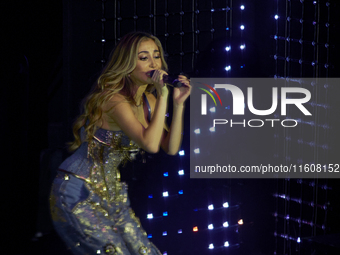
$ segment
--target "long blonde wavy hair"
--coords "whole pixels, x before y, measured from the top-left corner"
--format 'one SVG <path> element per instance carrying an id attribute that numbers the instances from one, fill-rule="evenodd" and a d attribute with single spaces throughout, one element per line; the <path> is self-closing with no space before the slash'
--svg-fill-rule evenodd
<path id="1" fill-rule="evenodd" d="M 91 141 L 97 129 L 101 119 L 103 111 L 103 107 L 116 93 L 123 92 L 126 100 L 132 104 L 135 104 L 132 91 L 133 83 L 129 75 L 135 68 L 137 63 L 139 46 L 142 41 L 153 40 L 158 47 L 159 48 L 163 70 L 167 71 L 168 68 L 164 58 L 164 53 L 159 39 L 152 35 L 144 32 L 132 32 L 123 37 L 110 54 L 110 60 L 104 68 L 101 74 L 94 85 L 93 89 L 83 101 L 83 112 L 76 120 L 73 126 L 73 133 L 75 140 L 69 144 L 69 150 L 74 151 L 81 145 L 82 141 L 80 133 L 81 128 L 84 127 L 86 135 L 85 141 Z"/>

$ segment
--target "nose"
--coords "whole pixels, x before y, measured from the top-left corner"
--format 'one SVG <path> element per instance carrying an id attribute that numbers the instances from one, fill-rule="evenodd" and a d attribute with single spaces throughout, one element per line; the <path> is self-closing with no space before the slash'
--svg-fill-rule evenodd
<path id="1" fill-rule="evenodd" d="M 156 68 L 157 67 L 157 63 L 155 59 L 153 58 L 151 58 L 150 67 L 152 68 Z"/>

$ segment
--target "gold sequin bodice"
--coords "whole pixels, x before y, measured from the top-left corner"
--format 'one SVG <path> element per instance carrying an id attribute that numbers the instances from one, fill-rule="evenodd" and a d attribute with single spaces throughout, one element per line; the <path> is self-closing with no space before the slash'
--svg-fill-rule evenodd
<path id="1" fill-rule="evenodd" d="M 122 132 L 110 131 L 99 129 L 88 147 L 88 157 L 94 161 L 88 178 L 92 184 L 92 187 L 97 194 L 111 202 L 118 199 L 119 201 L 119 194 L 121 189 L 119 165 L 124 163 L 128 160 L 133 159 L 134 155 L 139 151 L 139 147 Z"/>
<path id="2" fill-rule="evenodd" d="M 98 128 L 92 141 L 88 143 L 84 142 L 76 152 L 71 156 L 69 162 L 67 159 L 59 168 L 71 173 L 77 177 L 86 181 L 92 191 L 101 197 L 108 204 L 122 201 L 127 198 L 121 196 L 122 185 L 126 185 L 120 182 L 120 173 L 119 166 L 132 159 L 139 150 L 139 146 L 132 141 L 121 131 L 111 131 Z"/>

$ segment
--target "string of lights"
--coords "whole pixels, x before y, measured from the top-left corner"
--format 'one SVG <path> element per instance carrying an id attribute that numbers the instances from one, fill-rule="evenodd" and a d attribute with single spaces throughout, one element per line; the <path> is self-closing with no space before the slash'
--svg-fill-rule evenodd
<path id="1" fill-rule="evenodd" d="M 304 201 L 300 198 L 295 197 L 289 197 L 285 195 L 287 194 L 274 194 L 273 196 L 275 197 L 284 199 L 288 201 L 292 201 L 301 204 L 301 203 L 312 207 L 318 207 L 322 209 L 327 210 L 328 208 L 327 204 L 322 205 L 320 204 L 315 204 L 314 201 Z M 276 216 L 277 216 L 277 213 L 273 215 Z"/>
<path id="2" fill-rule="evenodd" d="M 180 3 L 178 11 L 174 11 L 173 5 L 169 10 L 168 0 L 161 4 L 151 0 L 147 6 L 149 11 L 137 13 L 138 2 L 134 1 L 133 6 L 133 12 L 122 11 L 123 5 L 121 1 L 96 0 L 101 3 L 102 11 L 102 17 L 93 21 L 101 23 L 102 31 L 102 38 L 94 41 L 100 43 L 102 48 L 102 54 L 101 59 L 95 62 L 105 64 L 110 48 L 119 41 L 120 37 L 127 32 L 125 28 L 131 25 L 135 30 L 145 30 L 150 32 L 160 38 L 163 43 L 165 54 L 170 60 L 174 59 L 179 60 L 178 70 L 173 70 L 188 73 L 192 72 L 199 73 L 195 66 L 199 58 L 200 54 L 208 50 L 212 53 L 219 52 L 214 46 L 207 50 L 208 43 L 222 37 L 227 38 L 231 38 L 233 33 L 241 38 L 241 40 L 247 28 L 242 20 L 242 16 L 246 9 L 244 4 L 238 6 L 233 9 L 232 0 L 226 0 L 223 8 L 220 1 L 210 1 L 209 6 L 205 5 L 199 7 L 199 1 L 192 1 L 190 8 L 183 9 L 184 3 Z M 228 63 L 224 68 L 226 77 L 232 75 L 230 72 L 232 64 Z M 176 30 L 169 28 L 169 22 L 176 20 L 179 26 Z M 238 18 L 236 26 L 233 29 L 232 16 L 233 11 Z M 228 61 L 231 50 L 231 44 L 224 47 L 227 53 L 226 58 Z M 242 54 L 246 47 L 245 43 L 241 41 L 238 47 Z M 105 14 L 106 6 L 113 2 L 114 4 L 111 11 Z M 221 72 L 212 68 L 210 71 L 212 76 L 215 73 L 221 74 Z M 113 29 L 107 29 L 105 24 L 113 23 Z M 205 20 L 206 14 L 209 14 L 209 28 Z M 184 66 L 188 66 L 187 63 L 190 63 L 190 70 L 182 70 Z M 178 41 L 176 49 L 172 49 L 174 43 L 174 39 Z M 242 64 L 238 66 L 233 67 L 242 69 L 246 66 Z M 192 19 L 193 21 L 189 27 L 186 23 Z M 225 24 L 221 23 L 221 18 L 225 19 Z M 147 28 L 144 24 L 148 24 Z M 191 48 L 187 47 L 191 44 Z"/>
<path id="3" fill-rule="evenodd" d="M 313 120 L 305 120 L 303 116 L 293 110 L 288 111 L 287 116 L 297 119 L 299 126 L 298 136 L 290 130 L 286 130 L 282 133 L 278 132 L 274 135 L 277 150 L 274 154 L 276 158 L 281 158 L 285 163 L 293 162 L 314 164 L 320 162 L 327 162 L 329 152 L 331 148 L 329 139 L 332 126 L 328 118 L 332 109 L 328 99 L 333 88 L 325 84 L 311 84 L 293 83 L 292 79 L 298 82 L 301 77 L 329 77 L 334 68 L 330 55 L 335 46 L 331 40 L 333 27 L 331 12 L 332 1 L 310 1 L 296 0 L 288 1 L 276 0 L 276 12 L 272 16 L 275 27 L 275 33 L 272 37 L 275 44 L 275 52 L 272 56 L 275 62 L 275 73 L 274 77 L 288 80 L 286 86 L 296 86 L 309 88 L 313 96 L 309 104 L 312 108 Z M 275 254 L 301 254 L 301 243 L 303 243 L 304 237 L 327 233 L 327 215 L 329 208 L 329 201 L 327 190 L 333 189 L 327 184 L 327 180 L 316 179 L 312 180 L 301 180 L 286 179 L 278 182 L 277 187 L 278 192 L 273 195 L 276 199 L 276 212 L 272 214 L 275 218 Z M 306 224 L 310 228 L 305 228 Z"/>
<path id="4" fill-rule="evenodd" d="M 290 1 L 285 4 L 285 10 L 282 10 L 284 1 L 277 0 L 277 13 L 273 15 L 276 26 L 276 34 L 271 37 L 275 40 L 276 48 L 275 53 L 273 57 L 276 63 L 275 77 L 325 77 L 329 76 L 329 70 L 335 67 L 330 62 L 330 50 L 336 46 L 330 42 L 330 32 L 333 25 L 330 21 L 330 15 L 331 1 Z M 321 18 L 321 12 L 329 14 Z M 300 17 L 293 15 L 299 15 L 297 10 L 300 10 Z M 298 65 L 291 65 L 292 62 Z M 310 15 L 313 11 L 314 15 Z M 309 54 L 312 50 L 313 54 Z M 320 69 L 321 66 L 325 69 Z M 326 7 L 326 11 L 323 10 Z"/>

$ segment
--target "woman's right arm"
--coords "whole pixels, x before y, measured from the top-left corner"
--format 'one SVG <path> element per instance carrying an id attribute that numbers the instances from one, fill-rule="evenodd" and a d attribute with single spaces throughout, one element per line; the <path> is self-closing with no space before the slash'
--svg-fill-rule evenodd
<path id="1" fill-rule="evenodd" d="M 113 105 L 112 109 L 108 113 L 109 115 L 120 128 L 128 137 L 139 145 L 143 149 L 151 153 L 157 153 L 159 150 L 162 136 L 165 117 L 167 106 L 168 90 L 166 85 L 159 90 L 154 112 L 153 117 L 147 128 L 144 128 L 142 124 L 138 120 L 134 114 L 130 103 L 127 102 L 123 95 L 117 94 L 113 97 L 111 101 Z"/>

